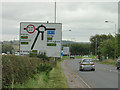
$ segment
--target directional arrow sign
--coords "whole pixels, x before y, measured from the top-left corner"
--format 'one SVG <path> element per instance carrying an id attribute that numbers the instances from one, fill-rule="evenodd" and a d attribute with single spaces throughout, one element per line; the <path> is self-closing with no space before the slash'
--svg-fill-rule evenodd
<path id="1" fill-rule="evenodd" d="M 43 53 L 45 52 L 48 57 L 61 57 L 61 48 L 62 32 L 62 24 L 60 23 L 47 23 L 31 22 L 21 22 L 20 25 L 20 54 L 22 55 L 26 55 L 30 54 L 30 52 L 34 51 L 38 51 L 35 53 L 39 54 L 37 53 Z"/>

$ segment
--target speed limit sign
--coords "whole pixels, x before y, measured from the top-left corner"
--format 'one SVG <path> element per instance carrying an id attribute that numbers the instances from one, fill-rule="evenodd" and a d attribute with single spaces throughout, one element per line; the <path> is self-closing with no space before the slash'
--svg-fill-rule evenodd
<path id="1" fill-rule="evenodd" d="M 29 24 L 26 29 L 26 31 L 30 34 L 34 33 L 35 31 L 35 26 L 31 24 Z"/>

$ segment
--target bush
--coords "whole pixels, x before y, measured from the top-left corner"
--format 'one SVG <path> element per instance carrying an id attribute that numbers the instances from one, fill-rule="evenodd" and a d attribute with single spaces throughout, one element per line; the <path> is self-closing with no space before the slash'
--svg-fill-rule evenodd
<path id="1" fill-rule="evenodd" d="M 45 64 L 41 64 L 37 66 L 37 70 L 39 74 L 41 72 L 46 72 L 47 75 L 51 69 L 52 71 L 52 66 L 50 65 Z"/>
<path id="2" fill-rule="evenodd" d="M 43 60 L 45 60 L 49 61 L 49 59 L 46 55 L 46 53 L 42 53 L 38 54 L 38 55 L 34 53 L 30 53 L 29 56 L 32 57 L 37 57 Z"/>
<path id="3" fill-rule="evenodd" d="M 45 60 L 49 60 L 49 59 L 46 55 L 46 53 L 40 53 L 42 54 L 38 54 L 37 57 L 42 59 Z"/>
<path id="4" fill-rule="evenodd" d="M 17 84 L 18 83 L 22 84 L 23 83 L 27 80 L 32 77 L 32 79 L 35 73 L 36 75 L 39 71 L 40 74 L 40 72 L 44 72 L 48 73 L 52 68 L 52 66 L 48 63 L 44 63 L 43 64 L 42 59 L 33 57 L 22 56 L 8 55 L 4 55 L 2 58 L 2 66 L 3 64 L 2 73 L 2 82 L 3 88 L 10 86 L 13 84 Z"/>

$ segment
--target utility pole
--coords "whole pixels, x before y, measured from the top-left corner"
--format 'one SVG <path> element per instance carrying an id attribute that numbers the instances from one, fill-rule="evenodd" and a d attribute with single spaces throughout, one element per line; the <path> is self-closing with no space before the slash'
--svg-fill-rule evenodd
<path id="1" fill-rule="evenodd" d="M 55 14 L 54 19 L 55 17 L 54 22 L 55 24 L 56 22 L 56 0 L 55 2 Z"/>
<path id="2" fill-rule="evenodd" d="M 115 25 L 115 53 L 114 58 L 114 62 L 116 62 L 116 23 Z"/>
<path id="3" fill-rule="evenodd" d="M 95 55 L 97 55 L 97 39 L 96 37 L 95 49 Z"/>
<path id="4" fill-rule="evenodd" d="M 54 16 L 55 20 L 54 18 L 54 23 L 56 23 L 56 0 L 55 2 L 55 12 L 54 10 L 55 14 Z M 56 66 L 56 58 L 54 56 L 54 60 Z"/>

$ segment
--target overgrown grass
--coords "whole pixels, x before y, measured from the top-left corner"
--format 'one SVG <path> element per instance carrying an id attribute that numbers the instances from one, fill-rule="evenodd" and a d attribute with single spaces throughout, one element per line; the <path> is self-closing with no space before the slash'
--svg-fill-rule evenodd
<path id="1" fill-rule="evenodd" d="M 34 75 L 34 78 L 31 78 L 23 84 L 17 84 L 13 87 L 16 88 L 45 88 L 46 86 L 47 81 L 48 83 L 48 77 L 43 71 L 42 73 Z"/>

